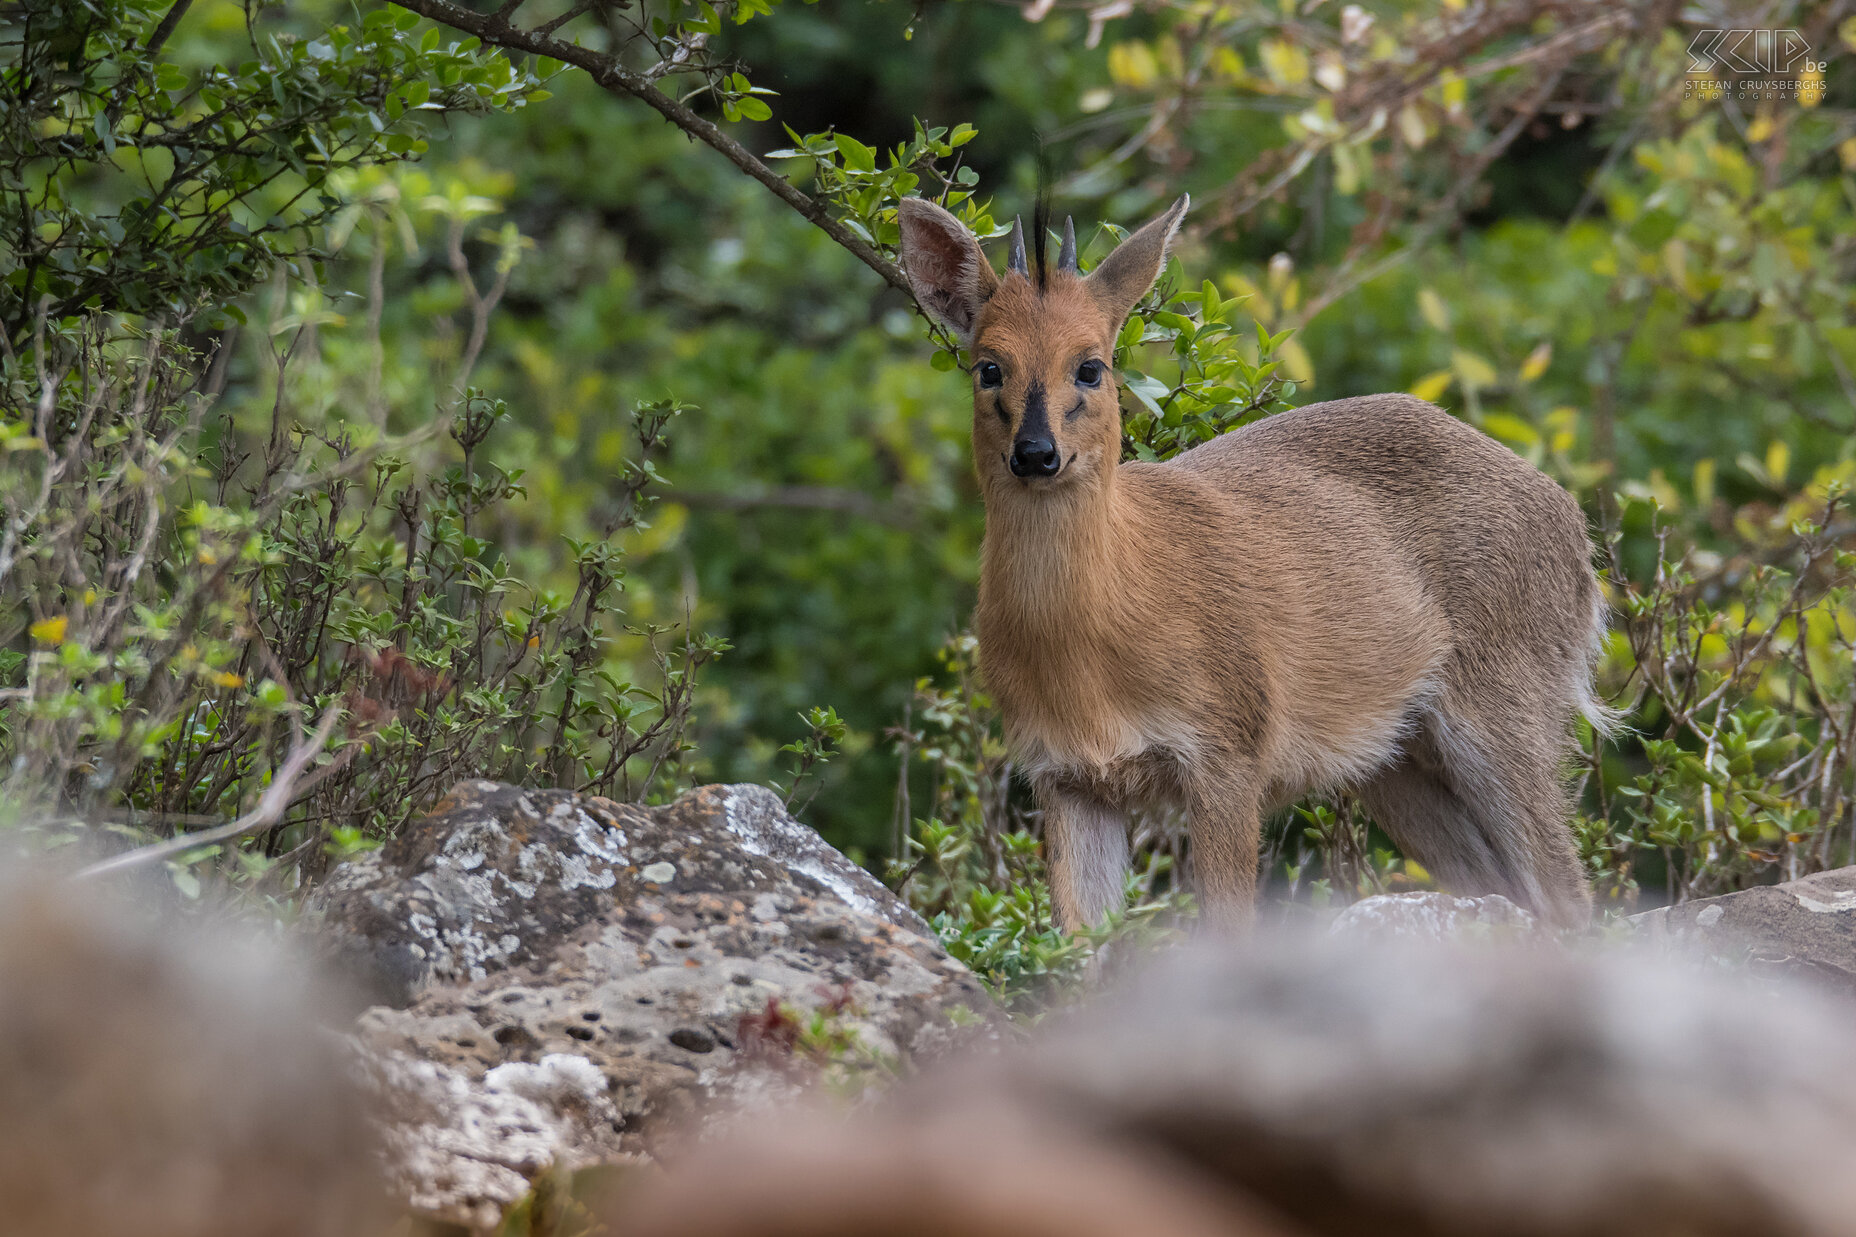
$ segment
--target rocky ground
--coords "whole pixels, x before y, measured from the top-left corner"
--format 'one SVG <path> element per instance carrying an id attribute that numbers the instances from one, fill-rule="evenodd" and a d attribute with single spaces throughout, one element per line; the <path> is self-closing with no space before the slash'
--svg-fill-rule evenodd
<path id="1" fill-rule="evenodd" d="M 659 809 L 571 794 L 468 781 L 383 849 L 340 866 L 317 894 L 321 934 L 340 969 L 363 984 L 373 1002 L 355 1022 L 365 1078 L 386 1116 L 384 1135 L 394 1189 L 423 1215 L 478 1231 L 488 1229 L 544 1170 L 657 1159 L 669 1141 L 703 1129 L 706 1116 L 773 1102 L 787 1108 L 825 1071 L 841 1082 L 898 1076 L 964 1036 L 983 1035 L 1000 1017 L 984 987 L 941 950 L 927 926 L 887 889 L 791 817 L 773 792 L 754 786 L 707 786 Z M 1636 916 L 1628 922 L 1641 954 L 1665 950 L 1856 995 L 1856 868 Z M 1329 940 L 1373 947 L 1390 940 L 1442 944 L 1472 939 L 1537 940 L 1530 915 L 1503 899 L 1424 893 L 1366 899 L 1333 921 Z M 1625 1048 L 1575 1015 L 1563 1030 L 1581 1053 L 1619 1054 L 1609 1065 L 1626 1074 Z M 1524 1054 L 1539 1013 L 1501 1014 L 1515 1024 L 1500 1042 Z M 1478 1065 L 1453 1048 L 1451 1070 L 1510 1075 L 1513 1054 Z M 1663 1048 L 1637 1063 L 1674 1078 L 1686 1059 Z M 1152 1065 L 1161 1084 L 1191 1084 L 1191 1071 L 1173 1060 Z M 1336 1062 L 1372 1048 L 1345 1029 L 1333 1041 Z M 1267 1120 L 1287 1129 L 1325 1082 Z M 1232 1120 L 1252 1121 L 1235 1089 L 1214 1087 Z M 1532 1001 L 1519 987 L 1488 979 L 1502 1004 Z M 1554 981 L 1580 992 L 1599 982 L 1564 969 Z M 1476 1036 L 1479 1023 L 1437 1024 L 1439 1036 Z M 1631 1189 L 1627 1173 L 1594 1195 Z M 1266 1024 L 1284 1052 L 1295 1036 Z M 1193 997 L 1179 1016 L 1208 1019 Z M 1240 967 L 1230 984 L 1265 982 Z M 1334 984 L 1365 982 L 1343 967 Z M 997 1114 L 1003 1130 L 1026 1115 Z"/>

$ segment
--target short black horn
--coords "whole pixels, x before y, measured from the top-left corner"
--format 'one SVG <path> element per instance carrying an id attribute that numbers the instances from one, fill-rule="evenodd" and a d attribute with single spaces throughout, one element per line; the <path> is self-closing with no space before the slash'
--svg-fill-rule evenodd
<path id="1" fill-rule="evenodd" d="M 1073 218 L 1066 217 L 1058 264 L 1060 271 L 1079 274 L 1077 249 Z"/>
<path id="2" fill-rule="evenodd" d="M 1008 251 L 1008 271 L 1014 271 L 1028 276 L 1029 272 L 1027 263 L 1025 241 L 1021 217 L 1015 217 L 1014 224 L 1010 237 Z"/>

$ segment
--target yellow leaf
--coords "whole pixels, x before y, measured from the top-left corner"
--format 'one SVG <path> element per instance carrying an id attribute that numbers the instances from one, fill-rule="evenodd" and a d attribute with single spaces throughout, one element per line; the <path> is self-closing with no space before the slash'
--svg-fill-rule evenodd
<path id="1" fill-rule="evenodd" d="M 1421 115 L 1415 106 L 1407 105 L 1398 112 L 1397 123 L 1400 135 L 1407 145 L 1413 149 L 1421 149 L 1429 137 L 1427 127 Z"/>
<path id="2" fill-rule="evenodd" d="M 44 644 L 56 645 L 64 641 L 68 627 L 68 617 L 58 616 L 32 624 L 29 628 L 29 634 L 34 640 Z"/>
<path id="3" fill-rule="evenodd" d="M 1783 485 L 1789 470 L 1790 452 L 1787 444 L 1779 440 L 1774 440 L 1768 447 L 1765 462 L 1765 470 L 1770 481 L 1775 487 Z"/>
<path id="4" fill-rule="evenodd" d="M 1404 861 L 1404 871 L 1406 875 L 1419 884 L 1428 885 L 1433 882 L 1432 874 L 1415 860 L 1406 857 Z"/>
<path id="5" fill-rule="evenodd" d="M 1492 434 L 1508 441 L 1531 447 L 1540 442 L 1540 434 L 1533 425 L 1517 417 L 1507 414 L 1496 413 L 1486 416 L 1483 423 L 1486 430 Z"/>
<path id="6" fill-rule="evenodd" d="M 1683 509 L 1683 501 L 1675 486 L 1668 481 L 1662 469 L 1657 468 L 1651 470 L 1647 485 L 1649 490 L 1661 508 L 1667 511 L 1678 512 Z"/>
<path id="7" fill-rule="evenodd" d="M 1802 75 L 1799 80 L 1798 93 L 1798 103 L 1805 108 L 1815 107 L 1823 101 L 1826 91 L 1826 85 L 1822 69 L 1814 68 Z"/>
<path id="8" fill-rule="evenodd" d="M 1425 287 L 1418 291 L 1418 302 L 1421 314 L 1427 323 L 1435 329 L 1441 331 L 1448 331 L 1450 327 L 1450 317 L 1448 309 L 1441 297 L 1432 289 Z"/>
<path id="9" fill-rule="evenodd" d="M 1329 148 L 1334 161 L 1336 191 L 1343 196 L 1350 197 L 1357 193 L 1360 186 L 1361 176 L 1358 158 L 1351 147 L 1344 145 L 1336 145 Z"/>
<path id="10" fill-rule="evenodd" d="M 1748 141 L 1754 143 L 1762 142 L 1771 137 L 1775 127 L 1772 119 L 1769 113 L 1762 113 L 1756 117 L 1748 127 L 1746 135 Z"/>
<path id="11" fill-rule="evenodd" d="M 1693 472 L 1693 489 L 1697 506 L 1705 509 L 1711 507 L 1713 502 L 1717 469 L 1716 462 L 1711 458 L 1703 458 L 1695 464 Z"/>
<path id="12" fill-rule="evenodd" d="M 1314 374 L 1311 358 L 1299 340 L 1292 338 L 1282 344 L 1277 354 L 1281 364 L 1281 372 L 1292 381 L 1304 386 L 1314 385 Z"/>
<path id="13" fill-rule="evenodd" d="M 1264 69 L 1273 81 L 1283 86 L 1297 86 L 1306 81 L 1309 75 L 1309 64 L 1307 55 L 1300 47 L 1282 40 L 1266 39 L 1258 46 Z"/>
<path id="14" fill-rule="evenodd" d="M 1111 79 L 1118 84 L 1139 90 L 1150 88 L 1157 78 L 1159 66 L 1151 48 L 1144 43 L 1136 41 L 1120 42 L 1110 49 L 1109 68 Z"/>
<path id="15" fill-rule="evenodd" d="M 1443 104 L 1447 112 L 1453 115 L 1461 115 L 1465 110 L 1467 98 L 1467 86 L 1465 80 L 1452 71 L 1446 69 L 1439 76 Z"/>
<path id="16" fill-rule="evenodd" d="M 1549 448 L 1558 454 L 1568 451 L 1575 445 L 1579 418 L 1578 409 L 1561 405 L 1552 410 L 1543 420 L 1544 424 L 1551 433 Z"/>
<path id="17" fill-rule="evenodd" d="M 1837 148 L 1841 163 L 1846 170 L 1856 170 L 1856 137 L 1852 137 L 1839 144 Z"/>
<path id="18" fill-rule="evenodd" d="M 1434 402 L 1441 397 L 1450 386 L 1454 376 L 1450 369 L 1436 371 L 1421 378 L 1409 389 L 1409 393 L 1415 397 L 1428 402 Z"/>
<path id="19" fill-rule="evenodd" d="M 235 673 L 223 671 L 216 671 L 210 676 L 217 686 L 230 689 L 243 686 L 245 681 L 242 676 Z"/>
<path id="20" fill-rule="evenodd" d="M 1689 274 L 1687 262 L 1688 251 L 1685 243 L 1679 238 L 1671 238 L 1663 247 L 1661 253 L 1663 266 L 1671 281 L 1682 292 L 1693 295 L 1694 290 Z"/>
<path id="21" fill-rule="evenodd" d="M 1520 368 L 1519 375 L 1522 382 L 1527 383 L 1537 380 L 1545 371 L 1552 357 L 1552 345 L 1550 341 L 1543 341 L 1532 350 Z"/>
<path id="22" fill-rule="evenodd" d="M 1472 352 L 1459 349 L 1452 352 L 1452 366 L 1463 386 L 1472 390 L 1495 385 L 1498 379 L 1495 369 L 1487 360 Z"/>

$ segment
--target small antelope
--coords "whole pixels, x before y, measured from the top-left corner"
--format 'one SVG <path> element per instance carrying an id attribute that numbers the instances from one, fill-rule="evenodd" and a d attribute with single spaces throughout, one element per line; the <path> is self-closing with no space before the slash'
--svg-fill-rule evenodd
<path id="1" fill-rule="evenodd" d="M 1590 681 L 1606 618 L 1582 511 L 1566 491 L 1508 450 L 1432 405 L 1405 395 L 1373 395 L 1305 406 L 1237 429 L 1163 463 L 1120 463 L 1120 415 L 1111 361 L 1119 327 L 1156 279 L 1189 202 L 1185 196 L 1083 276 L 1068 222 L 1055 270 L 1027 264 L 1022 225 L 1012 232 L 1007 274 L 997 277 L 968 229 L 942 207 L 914 198 L 900 203 L 901 263 L 920 304 L 972 353 L 973 453 L 987 513 L 977 620 L 982 670 L 1042 810 L 1053 897 L 1061 924 L 1071 930 L 1097 921 L 1121 900 L 1130 810 L 1171 806 L 1186 811 L 1199 898 L 1212 924 L 1240 926 L 1252 915 L 1262 815 L 1316 789 L 1350 788 L 1405 852 L 1451 888 L 1505 894 L 1558 926 L 1584 923 L 1591 903 L 1570 833 L 1562 770 L 1573 712 L 1604 724 Z"/>

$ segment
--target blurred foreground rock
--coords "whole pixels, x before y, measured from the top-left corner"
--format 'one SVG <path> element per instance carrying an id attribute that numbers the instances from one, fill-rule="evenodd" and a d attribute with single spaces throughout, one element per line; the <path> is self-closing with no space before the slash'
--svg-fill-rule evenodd
<path id="1" fill-rule="evenodd" d="M 150 914 L 123 901 L 120 884 L 71 883 L 57 870 L 0 870 L 0 1233 L 65 1237 L 366 1237 L 387 1232 L 389 1213 L 363 1103 L 339 1029 L 345 1003 L 325 990 L 307 960 L 280 949 L 268 925 L 193 922 Z"/>
<path id="2" fill-rule="evenodd" d="M 1856 867 L 1848 867 L 1795 880 L 1653 910 L 1631 917 L 1631 923 L 1646 940 L 1745 964 L 1755 970 L 1809 976 L 1856 995 Z"/>
<path id="3" fill-rule="evenodd" d="M 1588 954 L 1555 947 L 1327 938 L 1197 947 L 1163 959 L 1144 977 L 1040 1028 L 1033 1045 L 934 1069 L 849 1117 L 818 1109 L 751 1124 L 674 1162 L 665 1179 L 632 1183 L 607 1209 L 625 1237 L 1082 1237 L 1345 1234 L 1685 1237 L 1759 1233 L 1813 1237 L 1856 1232 L 1856 1006 L 1778 979 L 1748 989 L 1745 975 L 1612 949 Z"/>
<path id="4" fill-rule="evenodd" d="M 806 1073 L 800 1025 L 818 1010 L 833 1033 L 854 1039 L 853 1066 L 905 1062 L 949 1040 L 964 1010 L 987 1017 L 993 1002 L 975 978 L 941 950 L 927 926 L 885 887 L 787 815 L 777 795 L 756 786 L 709 786 L 655 810 L 574 794 L 470 781 L 382 849 L 332 872 L 318 899 L 338 953 L 383 1001 L 360 1018 L 360 1038 L 373 1056 L 371 1076 L 387 1107 L 388 1162 L 404 1194 L 428 1214 L 479 1227 L 490 1224 L 536 1172 L 653 1152 L 666 1116 L 687 1116 L 720 1100 L 798 1087 Z"/>

